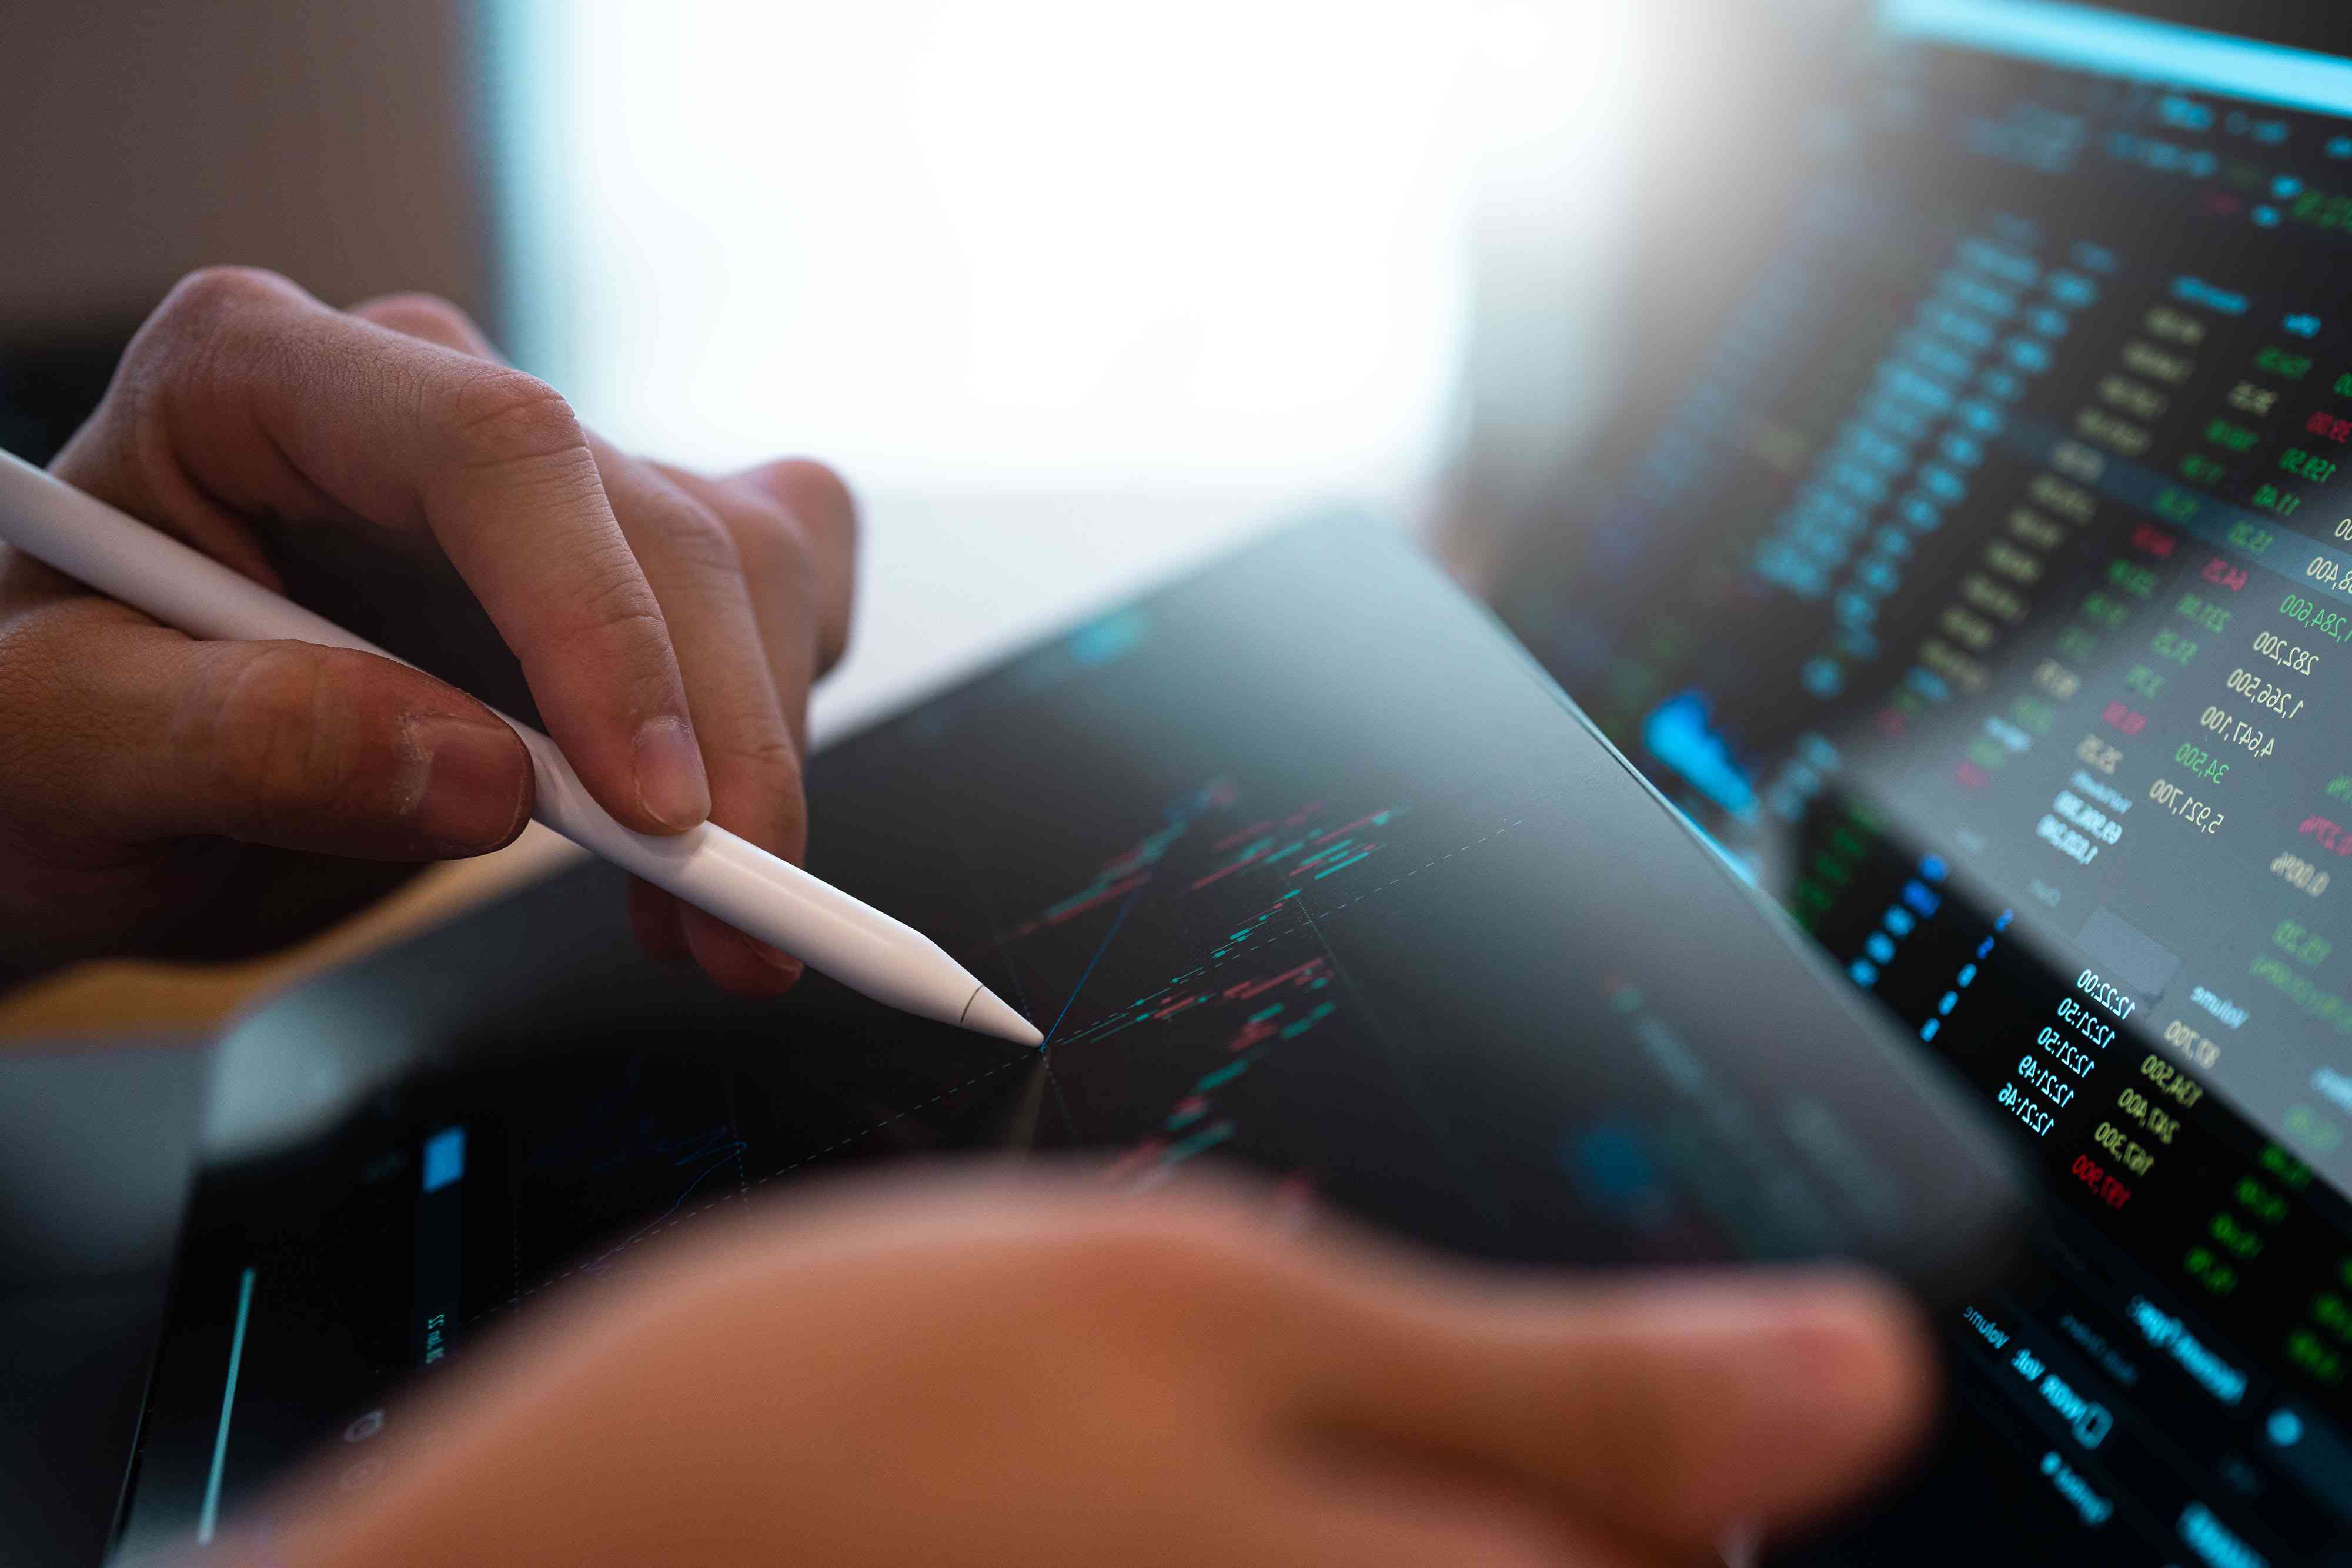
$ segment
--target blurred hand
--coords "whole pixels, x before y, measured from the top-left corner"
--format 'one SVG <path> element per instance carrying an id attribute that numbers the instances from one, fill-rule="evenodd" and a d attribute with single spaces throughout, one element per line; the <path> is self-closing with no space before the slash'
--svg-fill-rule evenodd
<path id="1" fill-rule="evenodd" d="M 446 302 L 410 295 L 337 312 L 270 274 L 223 268 L 184 280 L 136 336 L 101 406 L 58 459 L 52 472 L 276 589 L 298 580 L 317 607 L 421 659 L 468 690 L 531 701 L 591 791 L 624 824 L 649 833 L 676 833 L 708 818 L 794 859 L 805 841 L 801 763 L 808 686 L 839 657 L 847 633 L 856 509 L 841 482 L 819 465 L 788 461 L 716 479 L 629 457 L 584 430 L 553 390 L 500 363 L 474 326 Z M 284 944 L 374 898 L 425 861 L 481 853 L 509 842 L 530 815 L 532 779 L 520 740 L 459 687 L 375 656 L 292 643 L 195 643 L 16 554 L 0 554 L 0 962 L 18 976 L 97 954 L 227 956 Z M 795 962 L 649 887 L 631 894 L 640 936 L 745 994 L 780 992 L 798 975 Z"/>
<path id="2" fill-rule="evenodd" d="M 1731 1531 L 1798 1520 L 1883 1478 L 1924 1422 L 1931 1378 L 1921 1329 L 1890 1291 L 1857 1276 L 1780 1273 L 1686 1282 L 1563 1283 L 1455 1270 L 1351 1239 L 1292 1233 L 1244 1199 L 1192 1195 L 1115 1200 L 1031 1181 L 866 1193 L 755 1214 L 654 1264 L 660 1284 L 615 1287 L 487 1355 L 422 1407 L 394 1413 L 389 1469 L 358 1500 L 321 1485 L 274 1522 L 277 1560 L 301 1565 L 755 1563 L 1280 1568 L 1524 1568 L 1692 1563 Z"/>

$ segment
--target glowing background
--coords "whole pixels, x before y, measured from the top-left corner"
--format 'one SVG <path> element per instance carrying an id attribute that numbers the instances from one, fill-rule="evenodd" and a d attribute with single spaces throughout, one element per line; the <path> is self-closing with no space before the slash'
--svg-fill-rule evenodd
<path id="1" fill-rule="evenodd" d="M 869 547 L 860 650 L 819 713 L 829 723 L 1203 553 L 1309 497 L 1409 498 L 1449 448 L 1465 364 L 1498 358 L 1472 339 L 1478 292 L 1523 288 L 1522 270 L 1566 299 L 1562 237 L 1596 228 L 1588 149 L 1627 93 L 1623 0 L 1567 5 L 1213 0 L 1177 8 L 1027 0 L 992 5 L 867 0 L 854 5 L 513 2 L 494 16 L 492 97 L 507 151 L 503 193 L 518 356 L 569 392 L 592 423 L 625 444 L 713 466 L 808 451 L 841 465 L 867 500 Z M 1551 403 L 1576 353 L 1523 329 L 1502 354 Z M 1549 200 L 1580 163 L 1580 200 Z"/>

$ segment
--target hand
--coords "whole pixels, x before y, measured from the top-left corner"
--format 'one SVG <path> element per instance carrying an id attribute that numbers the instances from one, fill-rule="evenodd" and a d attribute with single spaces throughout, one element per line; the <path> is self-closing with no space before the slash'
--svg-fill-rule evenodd
<path id="1" fill-rule="evenodd" d="M 269 274 L 227 269 L 194 274 L 172 293 L 133 340 L 100 407 L 58 457 L 52 472 L 456 682 L 365 654 L 293 643 L 195 643 L 16 554 L 0 557 L 0 961 L 19 976 L 101 953 L 226 957 L 284 944 L 378 896 L 424 862 L 500 848 L 530 817 L 532 777 L 520 739 L 467 692 L 540 716 L 599 802 L 632 829 L 670 834 L 709 818 L 772 851 L 797 859 L 805 841 L 801 766 L 807 688 L 839 656 L 847 634 L 856 508 L 838 479 L 818 465 L 787 461 L 715 479 L 632 458 L 585 431 L 553 390 L 500 363 L 474 326 L 445 302 L 408 295 L 339 313 Z M 780 992 L 799 974 L 793 960 L 642 884 L 631 894 L 642 939 L 750 995 Z"/>
<path id="2" fill-rule="evenodd" d="M 1118 1199 L 1031 1182 L 999 1182 L 950 1192 L 864 1192 L 747 1216 L 731 1234 L 685 1244 L 633 1284 L 575 1301 L 571 1321 L 534 1321 L 423 1406 L 394 1413 L 391 1466 L 363 1499 L 320 1486 L 275 1521 L 280 1561 L 319 1568 L 433 1563 L 952 1565 L 1329 1568 L 1612 1568 L 1691 1562 L 1735 1530 L 1785 1525 L 1883 1478 L 1921 1427 L 1931 1385 L 1923 1333 L 1892 1292 L 1855 1275 L 1780 1273 L 1667 1282 L 1572 1283 L 1453 1270 L 1355 1239 L 1297 1233 L 1239 1197 Z"/>

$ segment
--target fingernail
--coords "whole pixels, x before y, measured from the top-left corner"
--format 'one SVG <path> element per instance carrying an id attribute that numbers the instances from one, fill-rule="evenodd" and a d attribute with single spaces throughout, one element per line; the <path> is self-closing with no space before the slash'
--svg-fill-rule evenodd
<path id="1" fill-rule="evenodd" d="M 407 739 L 423 766 L 424 785 L 414 808 L 416 829 L 426 839 L 457 850 L 478 852 L 500 846 L 514 835 L 525 812 L 530 775 L 526 756 L 514 732 L 497 721 L 454 716 L 413 716 L 406 720 Z"/>
<path id="2" fill-rule="evenodd" d="M 706 820 L 711 804 L 707 774 L 692 732 L 683 720 L 666 717 L 647 721 L 637 733 L 635 748 L 635 764 L 641 804 L 649 815 L 672 829 L 682 831 Z"/>

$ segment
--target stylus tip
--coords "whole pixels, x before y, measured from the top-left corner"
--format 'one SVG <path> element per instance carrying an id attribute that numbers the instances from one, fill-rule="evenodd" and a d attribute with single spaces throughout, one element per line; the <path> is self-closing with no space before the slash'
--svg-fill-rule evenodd
<path id="1" fill-rule="evenodd" d="M 1027 1046 L 1041 1045 L 1045 1037 L 1035 1026 L 986 988 L 982 987 L 976 990 L 965 1008 L 961 1022 L 964 1028 Z"/>

